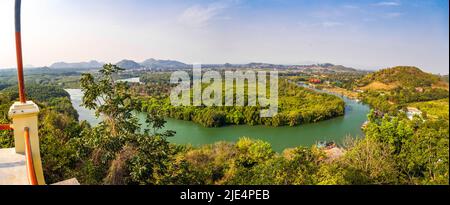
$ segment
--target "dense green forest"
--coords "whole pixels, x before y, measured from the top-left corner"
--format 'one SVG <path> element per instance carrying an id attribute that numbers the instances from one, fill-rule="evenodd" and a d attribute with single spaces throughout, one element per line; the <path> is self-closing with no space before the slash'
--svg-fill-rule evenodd
<path id="1" fill-rule="evenodd" d="M 79 83 L 81 72 L 83 70 L 74 71 L 70 69 L 61 69 L 39 68 L 34 68 L 32 69 L 26 69 L 25 83 L 28 84 L 53 85 L 57 85 L 64 88 L 79 88 Z M 17 84 L 16 70 L 0 70 L 0 89 L 13 85 Z"/>
<path id="2" fill-rule="evenodd" d="M 129 84 L 113 82 L 111 76 L 122 70 L 114 65 L 105 65 L 98 75 L 84 74 L 81 78 L 80 84 L 85 94 L 83 101 L 85 106 L 96 110 L 99 115 L 105 116 L 98 126 L 92 127 L 85 122 L 79 122 L 69 99 L 60 86 L 36 85 L 32 88 L 27 87 L 29 97 L 37 102 L 41 109 L 39 116 L 39 132 L 44 171 L 47 184 L 75 177 L 83 184 L 134 184 L 149 185 L 172 184 L 285 184 L 308 185 L 357 184 L 449 184 L 449 125 L 448 112 L 431 117 L 426 115 L 409 120 L 404 114 L 386 115 L 381 116 L 374 111 L 368 116 L 369 122 L 364 129 L 365 137 L 357 139 L 350 138 L 343 143 L 346 151 L 342 157 L 335 159 L 329 159 L 322 149 L 315 147 L 295 147 L 279 153 L 273 151 L 269 143 L 244 137 L 235 143 L 219 142 L 215 144 L 198 147 L 171 144 L 166 140 L 175 133 L 161 130 L 166 122 L 157 107 L 147 106 L 147 131 L 141 132 L 137 119 L 132 115 L 133 110 L 142 106 L 139 101 L 135 101 Z M 0 89 L 0 122 L 8 122 L 6 114 L 16 95 L 12 88 Z M 12 147 L 11 132 L 0 132 L 0 147 Z M 104 104 L 98 104 L 97 98 L 102 98 Z M 32 92 L 32 90 L 47 90 L 44 92 Z M 434 104 L 428 106 L 431 114 Z M 303 90 L 290 92 L 303 94 Z"/>
<path id="3" fill-rule="evenodd" d="M 159 110 L 162 115 L 177 119 L 192 121 L 207 127 L 218 127 L 232 124 L 241 125 L 239 124 L 256 125 L 279 126 L 294 126 L 307 123 L 311 123 L 320 121 L 343 115 L 345 111 L 345 104 L 343 100 L 335 96 L 323 93 L 317 93 L 309 89 L 300 87 L 285 80 L 279 81 L 279 112 L 274 118 L 260 118 L 260 110 L 263 109 L 257 102 L 257 106 L 219 106 L 209 107 L 203 106 L 199 107 L 187 106 L 172 106 L 169 97 L 161 97 L 161 92 L 157 92 L 149 97 L 144 97 L 140 98 L 141 104 L 141 111 L 146 112 L 154 110 Z M 249 96 L 245 95 L 245 101 L 247 102 Z"/>

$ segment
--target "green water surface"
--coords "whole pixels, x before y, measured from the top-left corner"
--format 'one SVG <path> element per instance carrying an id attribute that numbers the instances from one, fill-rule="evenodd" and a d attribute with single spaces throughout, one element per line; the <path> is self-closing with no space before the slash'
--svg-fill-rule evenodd
<path id="1" fill-rule="evenodd" d="M 172 119 L 167 119 L 166 129 L 177 131 L 175 137 L 169 138 L 169 142 L 180 144 L 190 144 L 194 146 L 198 146 L 206 144 L 212 144 L 219 141 L 225 141 L 234 142 L 244 136 L 256 139 L 260 139 L 271 143 L 274 150 L 280 152 L 287 148 L 299 146 L 310 146 L 320 141 L 334 141 L 339 144 L 346 136 L 359 137 L 363 135 L 361 126 L 367 119 L 367 115 L 370 110 L 368 106 L 345 97 L 342 97 L 346 104 L 346 111 L 344 116 L 334 118 L 330 120 L 293 127 L 273 127 L 259 126 L 235 125 L 218 128 L 207 128 L 192 122 Z M 93 111 L 80 107 L 82 95 L 81 89 L 66 89 L 71 96 L 71 100 L 76 110 L 78 111 L 80 120 L 85 120 L 95 125 L 100 121 L 96 118 Z M 145 114 L 139 113 L 137 115 L 141 123 L 145 121 Z"/>

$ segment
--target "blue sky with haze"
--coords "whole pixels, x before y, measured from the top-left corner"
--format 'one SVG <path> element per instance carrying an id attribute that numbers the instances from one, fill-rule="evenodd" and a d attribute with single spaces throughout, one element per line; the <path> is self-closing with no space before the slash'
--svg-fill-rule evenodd
<path id="1" fill-rule="evenodd" d="M 262 62 L 286 64 L 323 63 L 327 62 L 365 69 L 383 68 L 399 65 L 413 65 L 434 73 L 448 73 L 449 63 L 449 4 L 448 0 L 299 0 L 221 0 L 217 1 L 171 0 L 95 0 L 22 0 L 23 8 L 23 27 L 24 59 L 26 65 L 45 66 L 57 61 L 76 62 L 94 59 L 105 62 L 115 62 L 125 59 L 142 61 L 148 58 L 173 59 L 191 63 L 237 63 Z M 1 0 L 0 5 L 0 67 L 15 67 L 13 12 L 13 0 Z"/>

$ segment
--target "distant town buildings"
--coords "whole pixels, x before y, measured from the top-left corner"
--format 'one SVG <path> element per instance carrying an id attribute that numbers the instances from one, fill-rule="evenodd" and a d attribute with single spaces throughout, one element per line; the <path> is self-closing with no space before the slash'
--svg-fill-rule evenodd
<path id="1" fill-rule="evenodd" d="M 313 78 L 312 78 L 308 80 L 310 81 L 308 82 L 315 84 L 319 84 L 323 82 L 319 79 Z"/>

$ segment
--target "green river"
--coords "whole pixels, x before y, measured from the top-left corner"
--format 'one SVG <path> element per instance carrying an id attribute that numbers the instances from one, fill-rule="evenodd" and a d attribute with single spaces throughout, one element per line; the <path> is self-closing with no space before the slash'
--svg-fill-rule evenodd
<path id="1" fill-rule="evenodd" d="M 346 112 L 344 116 L 334 118 L 330 120 L 293 127 L 275 127 L 257 126 L 235 125 L 218 128 L 206 128 L 193 122 L 171 119 L 167 119 L 166 129 L 172 130 L 176 131 L 176 136 L 168 139 L 170 142 L 180 144 L 190 144 L 194 146 L 198 146 L 206 144 L 212 144 L 219 141 L 226 141 L 235 142 L 241 137 L 245 136 L 255 139 L 260 139 L 269 142 L 275 151 L 280 152 L 287 148 L 299 146 L 310 146 L 320 141 L 333 141 L 339 144 L 347 136 L 358 137 L 362 136 L 361 126 L 367 119 L 367 115 L 371 109 L 368 106 L 345 97 L 342 97 L 346 104 Z M 66 91 L 70 94 L 72 103 L 79 114 L 79 120 L 85 120 L 94 125 L 100 121 L 94 116 L 94 111 L 88 110 L 80 106 L 83 94 L 80 89 L 67 89 Z M 137 115 L 141 123 L 145 121 L 145 116 L 142 112 Z"/>

